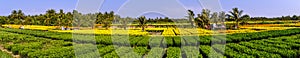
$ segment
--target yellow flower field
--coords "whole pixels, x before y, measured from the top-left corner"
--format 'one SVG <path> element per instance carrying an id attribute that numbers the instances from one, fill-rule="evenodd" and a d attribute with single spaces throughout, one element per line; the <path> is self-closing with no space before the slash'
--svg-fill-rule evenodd
<path id="1" fill-rule="evenodd" d="M 192 29 L 184 28 L 147 28 L 144 30 L 149 30 L 156 31 L 154 30 L 160 31 L 158 30 L 163 30 L 162 35 L 165 36 L 169 36 L 186 35 L 197 35 L 201 36 L 206 35 L 212 35 L 217 34 L 216 32 L 225 32 L 227 34 L 241 33 L 258 32 L 272 30 L 282 30 L 294 28 L 299 28 L 297 27 L 281 27 L 284 26 L 288 25 L 295 26 L 300 26 L 300 23 L 296 23 L 298 24 L 271 24 L 253 25 L 249 25 L 241 26 L 241 29 L 237 30 L 231 30 L 217 31 L 213 32 L 215 31 L 205 29 L 197 28 Z M 93 34 L 111 35 L 112 34 L 121 34 L 126 35 L 124 34 L 135 35 L 151 35 L 146 31 L 142 31 L 141 28 L 131 28 L 127 30 L 119 29 L 115 30 L 110 28 L 107 30 L 104 28 L 98 28 L 91 30 L 53 30 L 60 27 L 54 26 L 47 26 L 29 25 L 24 25 L 25 30 L 26 29 L 41 30 L 45 30 L 57 32 L 63 32 L 76 33 Z M 4 25 L 2 26 L 13 28 L 18 28 L 22 25 Z"/>

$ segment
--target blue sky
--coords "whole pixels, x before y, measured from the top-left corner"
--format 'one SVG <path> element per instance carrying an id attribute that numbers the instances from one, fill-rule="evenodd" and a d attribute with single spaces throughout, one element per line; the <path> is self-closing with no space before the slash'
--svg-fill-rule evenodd
<path id="1" fill-rule="evenodd" d="M 260 16 L 271 17 L 279 17 L 283 15 L 300 15 L 300 0 L 220 0 L 220 5 L 221 3 L 222 10 L 227 12 L 232 9 L 230 8 L 237 7 L 243 10 L 244 10 L 245 13 L 250 15 L 254 17 Z M 0 0 L 0 15 L 8 15 L 10 14 L 12 10 L 16 10 L 21 9 L 26 14 L 34 15 L 35 14 L 40 14 L 45 13 L 46 10 L 51 9 L 57 9 L 55 10 L 63 9 L 66 11 L 71 11 L 76 8 L 77 2 L 79 1 L 75 0 Z M 118 11 L 118 9 L 128 0 L 105 0 L 100 10 L 101 12 L 108 11 Z M 203 5 L 200 4 L 198 0 L 179 0 L 184 6 L 186 9 L 190 9 L 195 11 L 196 13 L 200 13 Z M 143 7 L 143 5 L 139 5 L 137 6 Z M 173 9 L 177 9 L 175 8 L 170 8 Z M 160 16 L 162 15 L 158 15 L 156 16 Z"/>

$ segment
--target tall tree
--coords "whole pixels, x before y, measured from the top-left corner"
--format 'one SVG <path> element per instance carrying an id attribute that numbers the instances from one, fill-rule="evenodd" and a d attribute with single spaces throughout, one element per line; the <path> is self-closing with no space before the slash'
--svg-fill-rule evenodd
<path id="1" fill-rule="evenodd" d="M 11 14 L 9 16 L 10 21 L 9 19 L 10 22 L 8 23 L 13 24 L 21 24 L 23 20 L 25 17 L 24 13 L 20 10 L 16 11 L 17 10 L 13 10 Z"/>
<path id="2" fill-rule="evenodd" d="M 235 29 L 239 29 L 239 23 L 242 19 L 246 17 L 246 15 L 243 15 L 243 10 L 239 10 L 238 8 L 233 8 L 232 11 L 229 11 L 230 14 L 228 15 L 226 15 L 235 20 Z"/>
<path id="3" fill-rule="evenodd" d="M 26 16 L 25 15 L 22 11 L 23 10 L 18 10 L 18 14 L 17 12 L 18 16 L 18 19 L 16 19 L 20 22 L 18 24 L 24 25 L 25 24 L 25 20 L 24 20 Z"/>
<path id="4" fill-rule="evenodd" d="M 56 19 L 56 11 L 53 9 L 49 9 L 51 10 L 47 10 L 45 15 L 46 19 L 44 21 L 45 25 L 48 26 L 53 25 L 55 23 Z"/>
<path id="5" fill-rule="evenodd" d="M 110 27 L 111 27 L 112 22 L 114 19 L 114 12 L 113 11 L 109 13 L 105 12 L 104 14 L 100 19 L 101 23 L 103 26 L 104 27 L 107 29 Z"/>
<path id="6" fill-rule="evenodd" d="M 297 15 L 293 15 L 291 20 L 297 20 L 298 18 L 298 16 Z"/>
<path id="7" fill-rule="evenodd" d="M 192 27 L 195 27 L 195 22 L 194 19 L 195 21 L 194 17 L 195 15 L 193 11 L 192 10 L 188 10 L 188 16 L 190 23 Z"/>
<path id="8" fill-rule="evenodd" d="M 0 27 L 2 27 L 2 24 L 5 24 L 7 19 L 5 16 L 0 16 Z"/>
<path id="9" fill-rule="evenodd" d="M 124 30 L 128 29 L 127 28 L 128 22 L 133 18 L 127 17 L 125 18 L 121 18 L 120 23 L 121 23 Z"/>
<path id="10" fill-rule="evenodd" d="M 61 8 L 58 14 L 58 17 L 56 21 L 56 26 L 64 26 L 66 24 L 63 24 L 67 22 L 64 22 L 64 21 L 66 17 L 64 12 Z"/>
<path id="11" fill-rule="evenodd" d="M 207 9 L 203 9 L 201 13 L 201 14 L 196 15 L 198 16 L 196 20 L 198 26 L 202 28 L 208 28 L 208 27 L 210 24 L 209 19 L 210 21 L 210 11 Z"/>
<path id="12" fill-rule="evenodd" d="M 24 18 L 24 22 L 22 24 L 26 25 L 30 25 L 34 23 L 33 20 L 33 18 L 29 15 Z"/>
<path id="13" fill-rule="evenodd" d="M 142 16 L 138 18 L 140 24 L 139 25 L 142 29 L 142 31 L 145 31 L 145 29 L 147 21 L 145 16 Z"/>
<path id="14" fill-rule="evenodd" d="M 73 24 L 72 22 L 73 28 L 75 26 L 79 29 L 81 27 L 82 23 L 82 14 L 77 11 L 78 10 L 73 10 Z"/>
<path id="15" fill-rule="evenodd" d="M 69 11 L 66 15 L 66 19 L 64 21 L 64 26 L 65 24 L 67 29 L 70 25 L 71 27 L 74 19 L 73 18 L 73 14 L 70 12 Z"/>

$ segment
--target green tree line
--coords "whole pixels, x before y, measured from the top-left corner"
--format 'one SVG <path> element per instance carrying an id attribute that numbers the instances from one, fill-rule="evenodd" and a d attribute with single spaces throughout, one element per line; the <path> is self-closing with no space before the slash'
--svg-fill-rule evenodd
<path id="1" fill-rule="evenodd" d="M 45 12 L 45 14 L 33 15 L 26 15 L 21 11 L 23 10 L 13 10 L 10 15 L 6 16 L 0 16 L 0 24 L 8 24 L 27 25 L 35 25 L 54 26 L 60 26 L 73 27 L 90 26 L 94 26 L 91 28 L 95 28 L 95 24 L 101 24 L 102 27 L 109 28 L 113 22 L 118 22 L 122 24 L 124 26 L 128 26 L 127 25 L 129 21 L 133 21 L 133 23 L 138 23 L 140 27 L 144 27 L 141 29 L 144 29 L 147 23 L 169 23 L 174 21 L 176 19 L 166 17 L 162 18 L 163 17 L 151 18 L 147 18 L 143 16 L 136 18 L 129 18 L 131 17 L 122 18 L 118 15 L 116 15 L 113 11 L 109 12 L 101 12 L 86 14 L 79 13 L 78 11 L 74 10 L 71 12 L 64 12 L 64 10 L 60 9 L 61 10 L 57 11 L 53 9 L 50 9 Z M 241 21 L 248 20 L 300 20 L 300 16 L 295 15 L 291 16 L 285 16 L 272 18 L 260 17 L 251 17 L 248 15 L 243 13 L 243 10 L 241 10 L 237 8 L 234 8 L 226 14 L 226 21 L 235 21 L 235 27 L 238 28 Z M 191 10 L 187 10 L 188 15 L 187 17 L 192 26 L 202 28 L 209 29 L 206 27 L 210 26 L 212 19 L 215 15 L 207 9 L 203 9 L 201 13 L 200 14 L 196 14 Z M 225 14 L 225 11 L 221 13 Z M 122 28 L 126 29 L 126 27 Z"/>

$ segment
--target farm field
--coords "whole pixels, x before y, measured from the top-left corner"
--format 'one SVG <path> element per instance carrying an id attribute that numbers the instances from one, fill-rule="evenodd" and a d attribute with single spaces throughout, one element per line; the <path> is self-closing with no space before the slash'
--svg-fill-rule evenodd
<path id="1" fill-rule="evenodd" d="M 13 54 L 21 55 L 21 57 L 27 57 L 31 58 L 42 57 L 51 57 L 49 58 L 63 57 L 70 58 L 92 56 L 99 57 L 99 56 L 107 58 L 111 58 L 128 57 L 130 58 L 135 57 L 152 57 L 175 58 L 180 57 L 187 58 L 185 57 L 192 58 L 223 57 L 229 58 L 233 58 L 238 57 L 236 58 L 247 57 L 251 58 L 264 57 L 272 57 L 297 58 L 300 54 L 300 28 L 293 28 L 281 30 L 275 30 L 256 32 L 248 33 L 244 33 L 226 34 L 226 48 L 215 48 L 210 46 L 223 46 L 221 45 L 210 45 L 212 40 L 212 36 L 185 36 L 189 39 L 181 39 L 181 36 L 167 36 L 163 37 L 157 36 L 129 36 L 130 43 L 122 42 L 118 42 L 112 41 L 111 36 L 105 35 L 96 35 L 95 40 L 96 44 L 85 44 L 94 41 L 83 38 L 72 38 L 72 33 L 57 32 L 53 31 L 32 30 L 29 29 L 27 30 L 0 28 L 1 45 L 6 49 L 13 52 Z M 74 49 L 75 45 L 80 45 L 76 48 L 80 47 L 80 50 L 84 50 L 86 52 L 79 55 L 75 56 Z M 180 45 L 185 44 L 196 44 L 188 40 L 195 40 L 199 44 L 196 46 L 187 47 L 187 50 Z M 128 55 L 124 54 L 120 55 L 118 53 L 122 52 L 131 51 L 126 48 L 131 48 L 135 51 L 131 52 L 137 55 Z M 94 45 L 98 47 L 98 51 L 89 51 L 94 49 L 86 48 L 85 47 L 93 46 Z M 188 54 L 189 49 L 193 49 L 197 50 L 195 55 Z M 150 44 L 161 44 L 166 43 L 163 47 L 154 47 Z M 117 46 L 112 45 L 117 43 L 122 44 L 131 44 L 128 46 Z M 154 51 L 158 51 L 165 52 L 160 55 L 152 52 Z M 210 53 L 212 53 L 218 56 L 210 56 Z M 119 40 L 127 40 L 120 37 Z M 221 52 L 220 49 L 225 49 L 225 51 Z M 75 43 L 73 39 L 77 40 Z M 87 43 L 81 43 L 85 41 Z M 85 36 L 84 35 L 79 36 Z M 224 54 L 224 56 L 221 55 Z"/>
<path id="2" fill-rule="evenodd" d="M 56 26 L 48 26 L 30 25 L 24 25 L 24 29 L 39 30 L 52 31 L 56 32 L 73 33 L 80 33 L 91 34 L 106 35 L 110 35 L 114 32 L 118 32 L 118 34 L 122 34 L 137 35 L 153 35 L 148 32 L 147 32 L 140 30 L 142 28 L 130 28 L 129 30 L 117 29 L 108 29 L 108 30 L 101 28 L 97 28 L 90 30 L 92 29 L 82 30 L 54 30 L 58 27 Z M 270 24 L 248 25 L 244 25 L 239 28 L 243 28 L 244 29 L 236 30 L 225 30 L 221 32 L 224 32 L 227 34 L 242 33 L 260 32 L 263 31 L 278 30 L 282 30 L 294 28 L 298 28 L 300 27 L 300 23 L 293 23 L 289 24 Z M 193 36 L 200 35 L 198 36 L 211 35 L 215 35 L 212 33 L 217 31 L 208 30 L 199 28 L 188 29 L 190 28 L 146 28 L 146 31 L 155 32 L 162 32 L 162 34 L 158 34 L 158 35 L 169 36 L 189 35 L 195 35 Z M 18 28 L 22 25 L 3 25 L 1 26 L 14 28 Z"/>
<path id="3" fill-rule="evenodd" d="M 13 58 L 12 55 L 9 54 L 5 52 L 1 51 L 0 52 L 0 56 L 1 54 L 0 58 Z"/>
<path id="4" fill-rule="evenodd" d="M 69 0 L 65 1 L 57 0 L 38 1 L 32 0 L 20 0 L 16 1 L 12 0 L 2 0 L 0 5 L 5 7 L 0 7 L 0 58 L 300 58 L 300 8 L 296 8 L 300 1 L 293 0 L 291 1 L 264 1 L 254 0 L 242 1 L 228 0 L 224 1 L 214 0 L 172 0 L 168 1 L 164 0 L 119 0 L 99 0 L 95 1 L 87 0 Z"/>

